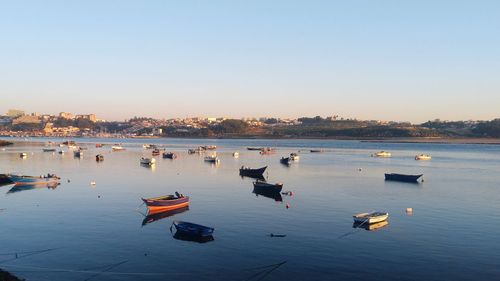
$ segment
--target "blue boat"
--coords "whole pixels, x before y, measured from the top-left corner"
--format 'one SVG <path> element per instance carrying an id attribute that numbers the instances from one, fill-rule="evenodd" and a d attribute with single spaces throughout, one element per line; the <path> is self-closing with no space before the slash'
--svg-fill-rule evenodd
<path id="1" fill-rule="evenodd" d="M 212 236 L 213 232 L 214 232 L 214 228 L 208 227 L 201 225 L 188 222 L 180 221 L 175 221 L 174 220 L 173 225 L 176 229 L 176 234 L 178 233 L 181 235 L 185 235 L 195 237 L 207 237 Z"/>
<path id="2" fill-rule="evenodd" d="M 391 181 L 410 182 L 417 182 L 419 178 L 423 176 L 423 174 L 415 175 L 398 174 L 394 173 L 386 173 L 385 176 L 385 180 Z"/>

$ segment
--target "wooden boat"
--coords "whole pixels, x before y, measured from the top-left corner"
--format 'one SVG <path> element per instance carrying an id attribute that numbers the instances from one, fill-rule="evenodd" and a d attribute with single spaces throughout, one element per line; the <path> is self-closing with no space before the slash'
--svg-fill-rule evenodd
<path id="1" fill-rule="evenodd" d="M 197 149 L 188 149 L 188 154 L 193 154 L 197 153 L 200 154 L 204 152 L 204 150 L 199 148 L 195 148 Z"/>
<path id="2" fill-rule="evenodd" d="M 140 163 L 141 165 L 145 165 L 150 166 L 155 164 L 156 163 L 156 159 L 154 158 L 146 158 L 143 157 L 140 159 Z"/>
<path id="3" fill-rule="evenodd" d="M 384 151 L 380 151 L 375 153 L 372 155 L 374 157 L 387 158 L 391 157 L 391 153 Z"/>
<path id="4" fill-rule="evenodd" d="M 415 158 L 415 160 L 430 160 L 433 158 L 430 155 L 422 154 L 418 155 L 416 155 Z"/>
<path id="5" fill-rule="evenodd" d="M 143 226 L 150 223 L 161 220 L 165 218 L 175 216 L 173 215 L 179 214 L 185 212 L 189 210 L 189 206 L 184 206 L 186 207 L 183 207 L 171 210 L 164 211 L 148 212 L 147 216 L 143 219 L 142 223 L 142 227 Z"/>
<path id="6" fill-rule="evenodd" d="M 260 180 L 255 180 L 257 181 L 253 182 L 254 188 L 257 188 L 261 190 L 267 190 L 277 192 L 281 192 L 283 185 L 282 183 L 270 184 L 264 181 Z"/>
<path id="7" fill-rule="evenodd" d="M 57 150 L 54 148 L 43 148 L 43 150 L 42 148 L 43 152 L 54 152 Z"/>
<path id="8" fill-rule="evenodd" d="M 186 207 L 189 205 L 189 197 L 180 194 L 176 192 L 176 195 L 169 195 L 152 198 L 141 198 L 148 208 L 149 214 L 153 214 Z"/>
<path id="9" fill-rule="evenodd" d="M 353 215 L 353 219 L 355 223 L 371 224 L 376 223 L 382 222 L 387 220 L 389 215 L 387 212 L 371 212 L 369 213 L 362 213 Z"/>
<path id="10" fill-rule="evenodd" d="M 180 234 L 196 237 L 208 237 L 213 235 L 214 229 L 214 228 L 188 222 L 180 221 L 174 221 L 173 224 L 177 232 L 182 233 Z"/>
<path id="11" fill-rule="evenodd" d="M 415 175 L 400 174 L 394 173 L 385 173 L 385 180 L 392 181 L 411 182 L 417 182 L 419 178 L 423 176 L 423 174 Z"/>
<path id="12" fill-rule="evenodd" d="M 242 166 L 239 170 L 239 171 L 240 176 L 245 176 L 249 177 L 262 178 L 263 176 L 263 174 L 267 168 L 267 166 L 261 168 L 255 169 L 250 169 L 252 168 Z"/>
<path id="13" fill-rule="evenodd" d="M 156 149 L 153 150 L 152 153 L 153 156 L 157 156 L 160 155 L 160 150 L 156 148 Z"/>
<path id="14" fill-rule="evenodd" d="M 64 155 L 62 154 L 66 153 L 62 150 L 59 150 L 61 151 L 58 151 L 58 154 Z"/>
<path id="15" fill-rule="evenodd" d="M 259 195 L 264 197 L 273 199 L 277 202 L 282 202 L 283 200 L 281 193 L 273 190 L 269 190 L 268 188 L 262 188 L 254 187 L 253 191 L 254 195 L 255 193 L 258 197 Z"/>
<path id="16" fill-rule="evenodd" d="M 94 146 L 97 148 L 99 148 L 104 147 L 102 146 L 104 145 L 99 143 Z"/>
<path id="17" fill-rule="evenodd" d="M 83 157 L 83 152 L 81 150 L 77 150 L 75 151 L 74 152 L 74 157 L 80 158 Z"/>
<path id="18" fill-rule="evenodd" d="M 318 149 L 312 149 L 311 148 L 310 153 L 317 153 L 324 152 L 322 150 Z"/>
<path id="19" fill-rule="evenodd" d="M 102 154 L 98 154 L 97 156 L 96 154 L 96 161 L 99 162 L 104 161 L 104 156 Z"/>
<path id="20" fill-rule="evenodd" d="M 295 162 L 299 161 L 300 158 L 298 154 L 296 153 L 291 153 L 289 157 L 290 159 L 290 161 L 295 161 Z"/>
<path id="21" fill-rule="evenodd" d="M 260 151 L 264 150 L 264 147 L 247 147 L 247 150 L 252 151 Z"/>
<path id="22" fill-rule="evenodd" d="M 21 153 L 20 153 L 19 157 L 20 155 L 20 158 L 26 158 L 27 157 L 27 153 L 23 153 L 25 152 Z"/>
<path id="23" fill-rule="evenodd" d="M 213 163 L 219 163 L 220 161 L 220 159 L 215 155 L 211 155 L 213 156 L 208 156 L 204 158 L 205 163 L 206 162 Z"/>
<path id="24" fill-rule="evenodd" d="M 179 156 L 175 153 L 171 152 L 166 153 L 168 152 L 164 152 L 162 155 L 163 158 L 171 159 L 175 159 Z"/>
<path id="25" fill-rule="evenodd" d="M 290 158 L 288 157 L 283 157 L 280 159 L 280 163 L 285 165 L 289 165 L 290 163 Z"/>
<path id="26" fill-rule="evenodd" d="M 111 147 L 112 149 L 112 151 L 121 151 L 126 150 L 120 145 L 116 144 Z"/>
<path id="27" fill-rule="evenodd" d="M 57 183 L 60 179 L 60 178 L 53 174 L 46 174 L 48 175 L 40 176 L 36 177 L 36 176 L 14 175 L 7 175 L 10 181 L 17 185 L 33 185 L 40 184 Z"/>
<path id="28" fill-rule="evenodd" d="M 238 158 L 239 156 L 239 152 L 235 152 L 231 155 L 235 158 Z"/>

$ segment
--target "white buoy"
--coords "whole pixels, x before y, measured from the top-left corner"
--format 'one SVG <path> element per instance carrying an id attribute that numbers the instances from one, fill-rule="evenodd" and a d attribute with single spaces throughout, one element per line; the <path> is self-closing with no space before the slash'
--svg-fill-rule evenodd
<path id="1" fill-rule="evenodd" d="M 92 185 L 96 185 L 96 182 L 95 181 L 91 181 L 90 184 Z"/>

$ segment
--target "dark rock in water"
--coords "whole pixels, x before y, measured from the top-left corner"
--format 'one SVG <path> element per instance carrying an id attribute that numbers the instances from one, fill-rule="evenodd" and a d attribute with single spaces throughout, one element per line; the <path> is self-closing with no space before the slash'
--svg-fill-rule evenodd
<path id="1" fill-rule="evenodd" d="M 6 271 L 4 271 L 0 269 L 0 280 L 3 281 L 21 281 L 25 279 L 20 279 Z"/>

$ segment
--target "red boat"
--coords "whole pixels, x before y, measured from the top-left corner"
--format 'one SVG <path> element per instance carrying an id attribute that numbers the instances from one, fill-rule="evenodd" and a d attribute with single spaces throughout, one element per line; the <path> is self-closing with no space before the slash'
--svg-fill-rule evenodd
<path id="1" fill-rule="evenodd" d="M 152 198 L 141 198 L 147 206 L 150 214 L 161 212 L 187 207 L 189 204 L 189 197 L 183 195 L 176 192 L 176 195 L 171 195 L 163 196 Z"/>

